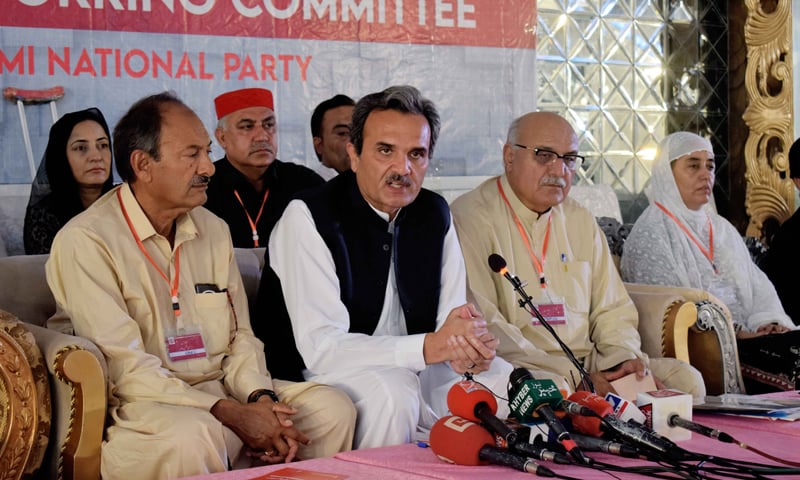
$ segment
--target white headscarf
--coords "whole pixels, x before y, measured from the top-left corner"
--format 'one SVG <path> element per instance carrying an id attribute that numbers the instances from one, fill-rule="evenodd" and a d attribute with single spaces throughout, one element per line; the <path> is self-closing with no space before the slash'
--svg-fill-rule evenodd
<path id="1" fill-rule="evenodd" d="M 760 325 L 775 322 L 794 329 L 794 324 L 783 310 L 774 288 L 768 278 L 753 262 L 739 232 L 725 219 L 716 213 L 711 201 L 697 211 L 687 208 L 682 199 L 672 171 L 672 161 L 697 151 L 705 151 L 713 159 L 713 150 L 709 141 L 693 133 L 677 132 L 666 137 L 660 142 L 649 185 L 646 191 L 650 205 L 638 219 L 624 245 L 621 267 L 623 279 L 631 282 L 699 288 L 708 291 L 724 302 L 731 312 L 734 322 L 742 325 L 746 330 L 755 331 Z M 676 222 L 657 206 L 656 201 L 666 208 L 694 237 L 705 249 L 709 250 L 709 233 L 713 230 L 714 265 Z"/>
<path id="2" fill-rule="evenodd" d="M 694 211 L 690 210 L 683 202 L 672 172 L 672 162 L 683 156 L 696 152 L 706 152 L 710 159 L 714 158 L 713 148 L 709 140 L 689 132 L 677 132 L 667 136 L 659 143 L 656 158 L 650 180 L 645 192 L 651 204 L 657 201 L 672 211 L 692 215 Z M 715 213 L 712 199 L 700 209 L 704 213 L 698 217 L 705 219 L 705 213 Z"/>

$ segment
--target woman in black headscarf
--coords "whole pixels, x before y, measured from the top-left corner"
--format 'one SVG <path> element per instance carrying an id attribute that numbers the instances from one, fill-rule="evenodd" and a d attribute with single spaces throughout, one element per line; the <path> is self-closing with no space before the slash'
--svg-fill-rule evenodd
<path id="1" fill-rule="evenodd" d="M 111 173 L 112 155 L 109 129 L 105 119 L 98 108 L 91 108 L 66 114 L 51 126 L 45 154 L 33 183 L 24 223 L 24 244 L 26 254 L 40 254 L 49 253 L 52 242 L 59 229 L 73 217 L 87 208 L 104 193 L 111 189 L 113 182 Z"/>

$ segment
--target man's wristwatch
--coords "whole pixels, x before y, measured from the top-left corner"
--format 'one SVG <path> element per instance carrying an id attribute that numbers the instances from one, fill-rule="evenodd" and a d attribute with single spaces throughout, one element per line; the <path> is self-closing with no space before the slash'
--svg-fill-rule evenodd
<path id="1" fill-rule="evenodd" d="M 252 392 L 248 397 L 248 403 L 254 403 L 258 401 L 262 396 L 268 396 L 274 403 L 279 403 L 279 398 L 273 390 L 265 389 L 260 389 Z"/>

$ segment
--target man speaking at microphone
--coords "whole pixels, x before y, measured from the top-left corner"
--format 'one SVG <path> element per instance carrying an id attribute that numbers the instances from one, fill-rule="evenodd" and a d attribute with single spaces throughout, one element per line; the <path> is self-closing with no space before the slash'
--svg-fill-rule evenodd
<path id="1" fill-rule="evenodd" d="M 469 285 L 478 307 L 488 320 L 490 330 L 499 340 L 497 354 L 517 367 L 528 368 L 536 378 L 551 378 L 562 388 L 576 389 L 582 376 L 568 359 L 551 334 L 534 318 L 519 306 L 512 287 L 503 276 L 490 270 L 486 260 L 494 252 L 506 258 L 509 269 L 529 283 L 527 291 L 542 314 L 587 370 L 598 394 L 614 391 L 610 382 L 632 373 L 642 376 L 651 368 L 658 384 L 684 391 L 697 397 L 706 395 L 702 377 L 693 367 L 676 359 L 649 359 L 641 350 L 641 341 L 637 330 L 638 314 L 621 281 L 610 254 L 605 236 L 589 211 L 567 197 L 575 172 L 584 160 L 578 151 L 578 137 L 569 123 L 556 113 L 532 112 L 515 119 L 510 125 L 503 151 L 504 174 L 488 180 L 453 203 L 452 210 L 466 263 Z"/>
<path id="2" fill-rule="evenodd" d="M 322 186 L 307 190 L 290 203 L 269 238 L 270 267 L 263 274 L 255 316 L 262 328 L 269 363 L 278 377 L 336 385 L 350 395 L 358 412 L 355 447 L 362 448 L 405 443 L 412 439 L 417 429 L 429 429 L 439 416 L 446 414 L 447 390 L 468 370 L 495 392 L 504 392 L 511 366 L 495 357 L 497 343 L 477 309 L 466 303 L 466 271 L 447 203 L 441 196 L 421 188 L 438 135 L 440 122 L 436 107 L 413 87 L 398 86 L 364 96 L 354 107 L 348 152 L 352 171 L 342 173 Z"/>

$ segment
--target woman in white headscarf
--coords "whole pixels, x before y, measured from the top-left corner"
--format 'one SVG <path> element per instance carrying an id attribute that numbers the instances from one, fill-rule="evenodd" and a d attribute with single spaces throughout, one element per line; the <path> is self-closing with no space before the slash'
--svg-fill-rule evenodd
<path id="1" fill-rule="evenodd" d="M 732 224 L 716 213 L 711 204 L 715 176 L 714 153 L 709 141 L 693 133 L 677 132 L 666 137 L 659 144 L 647 194 L 650 204 L 638 219 L 625 243 L 621 263 L 622 279 L 631 282 L 699 288 L 709 292 L 725 303 L 732 315 L 742 362 L 772 373 L 782 373 L 794 380 L 800 373 L 800 357 L 795 346 L 800 346 L 800 332 L 780 336 L 796 327 L 784 311 L 774 288 L 767 277 L 753 262 L 741 236 Z M 767 354 L 762 346 L 769 342 L 771 349 Z"/>

